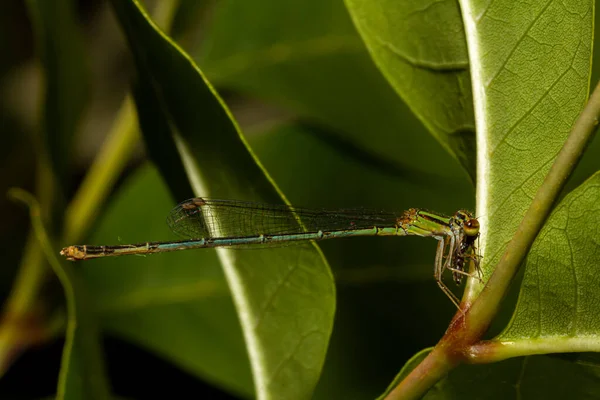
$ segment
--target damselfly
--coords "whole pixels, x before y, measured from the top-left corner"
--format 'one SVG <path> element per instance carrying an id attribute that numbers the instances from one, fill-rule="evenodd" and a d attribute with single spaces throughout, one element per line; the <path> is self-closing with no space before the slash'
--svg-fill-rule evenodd
<path id="1" fill-rule="evenodd" d="M 458 300 L 442 280 L 444 270 L 452 270 L 454 281 L 459 285 L 464 275 L 471 276 L 465 269 L 468 260 L 474 260 L 475 269 L 479 273 L 479 260 L 474 246 L 480 230 L 479 221 L 468 211 L 460 210 L 450 217 L 419 209 L 412 208 L 401 213 L 369 210 L 360 208 L 335 210 L 317 209 L 230 200 L 192 198 L 181 203 L 170 211 L 167 222 L 171 230 L 187 239 L 178 241 L 158 242 L 105 246 L 76 245 L 63 248 L 60 253 L 71 261 L 111 256 L 145 254 L 202 248 L 226 247 L 231 248 L 284 246 L 300 241 L 321 240 L 357 236 L 403 236 L 412 235 L 435 238 L 439 241 L 435 261 L 434 276 L 441 289 L 458 307 Z"/>

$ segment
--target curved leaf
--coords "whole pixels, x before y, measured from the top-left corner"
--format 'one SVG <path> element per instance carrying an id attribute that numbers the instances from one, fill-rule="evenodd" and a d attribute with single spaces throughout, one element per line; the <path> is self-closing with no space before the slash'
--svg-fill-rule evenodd
<path id="1" fill-rule="evenodd" d="M 225 271 L 240 318 L 249 355 L 258 398 L 305 398 L 310 396 L 319 377 L 331 332 L 335 302 L 333 281 L 327 264 L 316 246 L 287 248 L 239 252 L 220 248 L 217 253 Z M 163 127 L 169 127 L 172 144 L 163 150 L 172 153 L 175 148 L 179 153 L 185 169 L 156 160 L 165 177 L 171 169 L 187 175 L 195 195 L 213 197 L 281 202 L 280 194 L 263 169 L 252 155 L 225 106 L 191 60 L 161 32 L 157 29 L 135 1 L 113 1 L 113 6 L 127 37 L 136 62 L 140 85 L 148 86 L 141 92 L 154 94 L 153 101 L 166 123 L 156 130 L 148 130 L 149 124 L 141 123 L 148 146 L 164 146 L 166 131 Z M 139 113 L 141 119 L 148 116 L 143 112 Z"/>
<path id="2" fill-rule="evenodd" d="M 414 176 L 404 176 L 402 170 L 394 169 L 392 165 L 370 163 L 359 157 L 353 157 L 350 152 L 340 152 L 337 143 L 331 144 L 322 140 L 324 133 L 310 125 L 290 124 L 267 130 L 248 138 L 254 150 L 293 204 L 310 207 L 341 208 L 366 207 L 399 213 L 411 207 L 420 207 L 451 215 L 459 209 L 474 207 L 474 191 L 465 175 L 453 179 L 433 174 L 422 176 L 423 180 L 413 180 Z M 407 237 L 393 238 L 357 238 L 326 241 L 319 244 L 336 273 L 336 279 L 343 283 L 347 279 L 364 279 L 374 279 L 387 280 L 384 276 L 377 278 L 378 273 L 384 274 L 388 268 L 389 278 L 400 282 L 417 281 L 433 283 L 432 278 L 433 260 L 435 253 L 435 240 Z M 378 265 L 378 271 L 366 269 Z"/>
<path id="3" fill-rule="evenodd" d="M 468 58 L 460 10 L 456 1 L 429 1 L 423 2 L 387 0 L 346 0 L 346 5 L 374 60 L 390 83 L 427 128 L 446 149 L 459 160 L 474 182 L 476 173 L 475 154 L 475 129 L 470 76 L 468 66 Z"/>
<path id="4" fill-rule="evenodd" d="M 526 261 L 526 267 L 519 300 L 512 320 L 504 332 L 484 345 L 484 351 L 492 356 L 495 360 L 526 355 L 559 352 L 600 351 L 598 336 L 600 329 L 600 318 L 595 310 L 600 298 L 600 284 L 596 268 L 600 263 L 600 171 L 571 193 L 557 206 L 536 240 Z M 524 357 L 489 365 L 461 366 L 446 379 L 438 383 L 425 398 L 434 398 L 442 394 L 447 398 L 479 398 L 478 384 L 493 398 L 562 398 L 567 395 L 574 399 L 595 398 L 600 391 L 600 364 L 595 353 L 584 361 L 570 354 L 562 357 Z M 404 377 L 406 368 L 412 369 L 417 363 L 408 363 L 394 382 L 398 383 Z M 537 380 L 544 375 L 543 383 Z M 552 379 L 546 378 L 556 374 Z"/>
<path id="5" fill-rule="evenodd" d="M 496 351 L 499 355 L 509 357 L 515 355 L 554 352 L 589 351 L 600 351 L 600 315 L 595 311 L 600 299 L 600 279 L 596 270 L 600 264 L 600 171 L 564 198 L 554 211 L 538 236 L 526 260 L 526 270 L 518 303 L 511 324 L 493 341 L 508 342 Z"/>
<path id="6" fill-rule="evenodd" d="M 446 328 L 446 321 L 456 309 L 435 285 L 432 276 L 435 240 L 404 238 L 355 238 L 322 243 L 323 250 L 336 272 L 339 295 L 335 329 L 315 398 L 328 399 L 333 392 L 338 396 L 373 398 L 394 374 L 398 363 L 420 348 L 434 343 Z M 81 264 L 104 326 L 112 332 L 147 348 L 193 374 L 245 397 L 250 397 L 253 390 L 248 360 L 237 316 L 215 253 L 199 250 L 141 257 L 105 259 Z M 399 210 L 418 204 L 449 213 L 473 201 L 473 191 L 466 178 L 449 181 L 442 177 L 430 176 L 430 182 L 437 183 L 426 187 L 403 181 L 390 170 L 375 170 L 364 166 L 360 161 L 341 154 L 310 131 L 308 127 L 286 126 L 248 138 L 253 148 L 293 203 L 317 207 L 345 207 L 360 206 Z M 169 231 L 163 220 L 173 203 L 154 169 L 144 168 L 128 179 L 100 221 L 90 243 L 129 243 L 170 238 Z M 418 320 L 419 329 L 405 329 L 409 320 Z M 360 365 L 372 365 L 367 374 Z"/>
<path id="7" fill-rule="evenodd" d="M 590 399 L 597 398 L 600 393 L 598 378 L 600 374 L 600 369 L 596 366 L 584 363 L 576 363 L 555 357 L 543 356 L 531 356 L 517 358 L 487 365 L 462 365 L 453 371 L 445 378 L 436 384 L 422 399 L 428 400 L 441 399 L 516 399 L 562 399 L 566 397 L 573 399 Z M 426 349 L 416 354 L 405 366 L 393 382 L 397 383 L 425 357 L 430 350 Z M 379 398 L 383 399 L 386 393 Z"/>
<path id="8" fill-rule="evenodd" d="M 254 394 L 250 366 L 239 321 L 215 251 L 189 251 L 143 257 L 126 257 L 101 260 L 83 265 L 82 271 L 90 289 L 104 327 L 114 333 L 154 351 L 186 370 L 234 393 L 249 397 Z M 173 200 L 155 168 L 147 164 L 128 179 L 104 214 L 91 239 L 92 243 L 108 243 L 115 240 L 118 232 L 120 241 L 135 242 L 164 239 L 172 236 L 163 219 L 173 205 Z M 148 223 L 150 215 L 156 222 Z"/>
<path id="9" fill-rule="evenodd" d="M 546 356 L 531 356 L 518 358 L 488 365 L 461 366 L 450 374 L 449 377 L 438 383 L 424 398 L 429 399 L 445 398 L 466 399 L 562 399 L 566 398 L 577 399 L 590 399 L 597 398 L 600 394 L 600 387 L 598 383 L 598 367 L 581 364 L 574 364 L 568 361 Z"/>
<path id="10" fill-rule="evenodd" d="M 541 0 L 526 4 L 502 1 L 485 4 L 476 1 L 460 0 L 467 36 L 473 84 L 478 137 L 477 210 L 483 228 L 480 240 L 480 250 L 484 256 L 484 275 L 491 274 L 490 269 L 498 260 L 543 180 L 587 97 L 589 82 L 593 19 L 593 0 L 548 1 Z"/>
<path id="11" fill-rule="evenodd" d="M 323 373 L 315 394 L 315 399 L 347 398 L 375 398 L 397 372 L 398 364 L 422 348 L 433 345 L 447 328 L 447 322 L 457 310 L 435 283 L 433 274 L 436 240 L 415 237 L 357 238 L 324 241 L 319 244 L 335 274 L 338 295 L 335 327 Z M 452 215 L 457 209 L 473 207 L 474 191 L 465 174 L 453 179 L 440 175 L 429 174 L 424 180 L 427 184 L 405 176 L 391 165 L 383 163 L 370 163 L 359 155 L 340 151 L 337 145 L 323 140 L 322 128 L 316 129 L 311 124 L 290 124 L 258 133 L 248 138 L 253 149 L 293 204 L 315 207 L 366 207 L 398 212 L 416 205 Z M 455 284 L 448 280 L 448 285 L 454 290 Z"/>
<path id="12" fill-rule="evenodd" d="M 212 82 L 271 102 L 330 130 L 336 137 L 377 158 L 414 170 L 451 175 L 457 169 L 438 166 L 457 164 L 437 142 L 431 137 L 390 86 L 373 63 L 342 2 L 335 0 L 297 0 L 282 2 L 263 0 L 249 2 L 236 0 L 216 3 L 212 23 L 204 34 L 206 38 L 198 58 L 200 64 Z"/>
<path id="13" fill-rule="evenodd" d="M 563 193 L 567 193 L 580 185 L 594 174 L 599 168 L 597 160 L 600 158 L 600 140 L 596 134 L 589 144 L 586 150 L 573 173 L 570 177 L 564 188 Z M 591 83 L 600 81 L 600 63 L 596 61 L 600 59 L 600 46 L 593 46 L 592 61 Z M 600 13 L 597 12 L 597 4 L 594 4 L 594 28 L 593 39 L 596 40 L 600 34 Z"/>

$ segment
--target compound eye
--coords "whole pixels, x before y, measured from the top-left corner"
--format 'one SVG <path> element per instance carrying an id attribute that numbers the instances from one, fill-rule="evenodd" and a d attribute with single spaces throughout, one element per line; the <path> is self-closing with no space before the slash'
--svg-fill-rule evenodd
<path id="1" fill-rule="evenodd" d="M 480 229 L 480 225 L 477 219 L 476 218 L 472 218 L 468 220 L 467 220 L 464 225 L 464 231 L 467 236 L 477 236 L 479 233 Z"/>

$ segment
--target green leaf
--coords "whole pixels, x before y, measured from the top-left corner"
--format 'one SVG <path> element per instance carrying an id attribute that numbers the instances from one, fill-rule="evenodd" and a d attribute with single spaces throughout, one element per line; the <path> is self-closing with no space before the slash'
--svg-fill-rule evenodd
<path id="1" fill-rule="evenodd" d="M 483 353 L 492 354 L 495 360 L 526 355 L 565 352 L 600 351 L 598 336 L 600 329 L 600 317 L 593 311 L 600 300 L 600 282 L 596 269 L 600 262 L 599 230 L 600 222 L 600 171 L 561 201 L 538 236 L 528 256 L 519 299 L 513 318 L 505 331 L 492 340 L 476 346 Z M 599 391 L 600 366 L 597 353 L 589 357 L 570 355 L 559 357 L 522 357 L 489 365 L 461 366 L 433 388 L 425 398 L 435 398 L 443 394 L 444 398 L 479 398 L 478 385 L 485 387 L 491 398 L 564 398 L 567 393 L 570 398 L 597 398 Z M 388 390 L 394 388 L 425 356 L 421 353 L 407 363 Z M 542 376 L 545 383 L 539 382 Z"/>
<path id="2" fill-rule="evenodd" d="M 322 248 L 335 269 L 339 295 L 334 334 L 315 398 L 328 399 L 334 392 L 340 396 L 374 398 L 396 372 L 398 363 L 420 348 L 433 344 L 446 329 L 446 322 L 456 310 L 432 280 L 435 240 L 404 238 L 358 238 L 322 242 Z M 247 354 L 233 304 L 217 258 L 212 251 L 197 250 L 141 257 L 121 257 L 81 263 L 86 279 L 102 317 L 103 326 L 111 332 L 141 345 L 195 375 L 245 397 L 251 397 L 253 389 Z M 450 181 L 434 176 L 429 178 L 440 185 L 422 186 L 402 180 L 391 171 L 370 168 L 321 141 L 308 127 L 285 126 L 249 137 L 252 147 L 294 203 L 318 207 L 365 206 L 399 211 L 412 205 L 425 205 L 433 209 L 450 212 L 473 201 L 473 192 L 466 177 Z M 144 242 L 150 240 L 164 240 L 173 237 L 163 220 L 174 203 L 155 170 L 146 166 L 127 180 L 107 210 L 89 243 L 99 244 Z M 407 320 L 419 320 L 419 330 L 406 330 Z M 239 250 L 235 253 L 260 252 L 264 250 Z M 359 365 L 372 365 L 367 374 Z"/>
<path id="3" fill-rule="evenodd" d="M 143 83 L 147 81 L 142 80 L 134 85 L 133 91 L 139 123 L 142 134 L 146 140 L 146 148 L 150 159 L 158 166 L 165 166 L 160 171 L 172 194 L 178 199 L 193 197 L 193 191 L 190 180 L 186 173 L 182 158 L 173 139 L 170 122 L 163 113 L 163 106 L 155 94 L 155 89 L 150 85 Z M 148 76 L 146 80 L 152 80 Z"/>
<path id="4" fill-rule="evenodd" d="M 42 128 L 44 148 L 47 149 L 53 171 L 58 179 L 58 184 L 65 185 L 69 163 L 73 147 L 75 134 L 87 101 L 89 88 L 87 67 L 85 63 L 86 58 L 84 53 L 83 36 L 77 27 L 74 1 L 49 2 L 44 0 L 28 0 L 27 3 L 37 38 L 37 46 L 43 70 L 44 87 L 42 105 Z"/>
<path id="5" fill-rule="evenodd" d="M 460 2 L 465 26 L 473 84 L 477 131 L 478 170 L 477 175 L 477 214 L 481 224 L 480 252 L 483 256 L 484 276 L 488 277 L 517 228 L 586 100 L 589 82 L 592 33 L 593 1 L 548 2 L 540 1 L 525 5 L 511 2 L 499 2 L 485 3 L 465 0 Z M 472 301 L 482 287 L 483 282 L 471 285 L 468 294 Z M 493 354 L 502 346 L 492 344 L 483 350 Z M 452 389 L 437 385 L 442 391 L 442 395 L 452 395 Z M 473 359 L 483 363 L 484 359 L 473 355 Z M 478 366 L 485 375 L 487 369 Z M 550 311 L 552 317 L 562 318 Z M 465 353 L 475 350 L 464 348 Z M 456 373 L 464 371 L 462 366 Z M 443 367 L 436 372 L 445 371 Z"/>
<path id="6" fill-rule="evenodd" d="M 526 270 L 517 307 L 511 323 L 494 341 L 507 343 L 497 350 L 501 355 L 546 353 L 551 352 L 600 351 L 600 315 L 594 311 L 600 300 L 600 279 L 596 270 L 600 264 L 600 171 L 564 198 L 554 211 L 538 236 L 526 260 Z"/>
<path id="7" fill-rule="evenodd" d="M 480 240 L 480 250 L 483 255 L 484 274 L 488 276 L 516 229 L 567 136 L 587 97 L 589 81 L 593 20 L 593 1 L 536 1 L 532 3 L 495 2 L 488 5 L 475 1 L 464 0 L 460 2 L 464 17 L 472 74 L 478 138 L 477 211 L 483 228 Z"/>
<path id="8" fill-rule="evenodd" d="M 335 327 L 323 373 L 315 395 L 315 399 L 343 398 L 375 398 L 397 372 L 398 365 L 420 349 L 435 344 L 447 328 L 447 322 L 457 310 L 435 283 L 433 276 L 433 263 L 437 244 L 435 240 L 412 237 L 364 238 L 351 238 L 319 242 L 335 275 L 338 295 Z M 251 146 L 292 203 L 302 206 L 335 208 L 344 207 L 365 207 L 400 212 L 407 208 L 417 206 L 448 214 L 454 213 L 457 209 L 473 207 L 474 191 L 466 175 L 452 179 L 432 174 L 425 177 L 423 181 L 415 180 L 415 176 L 405 176 L 391 165 L 366 160 L 358 154 L 340 150 L 337 146 L 322 140 L 323 130 L 310 125 L 289 124 L 259 132 L 249 137 Z M 448 280 L 448 285 L 454 289 L 454 283 Z M 414 329 L 406 329 L 409 324 L 414 324 Z"/>
<path id="9" fill-rule="evenodd" d="M 454 370 L 445 378 L 437 383 L 423 398 L 424 400 L 445 399 L 536 399 L 540 398 L 549 399 L 590 399 L 597 398 L 600 394 L 598 379 L 600 375 L 600 369 L 597 365 L 593 365 L 583 362 L 573 362 L 555 357 L 545 356 L 530 356 L 517 358 L 487 365 L 463 365 Z M 416 354 L 404 367 L 393 382 L 398 384 L 418 363 L 422 361 L 430 350 L 426 349 Z M 395 385 L 391 385 L 388 389 L 379 399 L 383 399 Z"/>
<path id="10" fill-rule="evenodd" d="M 198 61 L 212 82 L 268 101 L 328 129 L 338 141 L 350 144 L 375 158 L 394 163 L 410 171 L 423 171 L 451 176 L 462 173 L 457 164 L 436 141 L 431 137 L 390 86 L 373 63 L 342 2 L 335 0 L 297 0 L 282 2 L 273 2 L 269 0 L 247 1 L 234 0 L 215 4 L 212 24 L 204 34 L 206 38 Z"/>
<path id="11" fill-rule="evenodd" d="M 289 124 L 277 127 L 249 136 L 248 140 L 256 153 L 292 203 L 301 206 L 321 208 L 344 208 L 363 207 L 386 210 L 401 213 L 411 207 L 421 207 L 450 215 L 460 209 L 474 206 L 474 191 L 465 175 L 453 179 L 434 174 L 406 176 L 392 165 L 373 163 L 348 151 L 340 151 L 340 146 L 322 141 L 323 130 L 310 125 Z M 436 241 L 412 237 L 382 238 L 355 238 L 319 242 L 339 279 L 376 280 L 394 279 L 400 282 L 421 281 L 431 283 Z"/>
<path id="12" fill-rule="evenodd" d="M 563 193 L 567 193 L 580 185 L 598 170 L 598 163 L 597 161 L 600 157 L 600 140 L 596 134 L 586 150 L 573 173 L 570 177 L 564 188 Z M 592 60 L 597 60 L 592 62 L 592 72 L 590 81 L 593 83 L 600 81 L 600 63 L 596 62 L 600 59 L 600 46 L 593 46 Z M 597 38 L 600 33 L 600 13 L 597 12 L 597 5 L 594 14 L 594 37 Z"/>
<path id="13" fill-rule="evenodd" d="M 447 398 L 466 399 L 479 399 L 483 398 L 496 399 L 562 399 L 566 398 L 577 399 L 590 399 L 597 398 L 600 394 L 600 387 L 598 383 L 598 367 L 582 364 L 573 364 L 567 361 L 547 356 L 532 356 L 513 359 L 488 365 L 463 366 L 452 372 L 448 378 L 437 384 L 435 388 L 429 392 L 425 399 Z"/>
<path id="14" fill-rule="evenodd" d="M 475 154 L 475 128 L 472 94 L 465 37 L 458 3 L 454 1 L 430 1 L 424 2 L 385 0 L 346 0 L 346 5 L 374 60 L 390 83 L 432 134 L 454 157 L 458 159 L 474 181 L 476 173 Z"/>
<path id="15" fill-rule="evenodd" d="M 258 398 L 305 398 L 310 396 L 319 378 L 332 328 L 332 322 L 335 306 L 334 288 L 330 271 L 318 248 L 313 246 L 274 249 L 243 252 L 221 249 L 217 253 L 226 275 L 241 322 L 252 369 Z M 187 175 L 196 195 L 214 197 L 282 202 L 281 195 L 262 167 L 256 161 L 223 103 L 188 56 L 184 53 L 156 28 L 135 1 L 113 1 L 113 7 L 129 42 L 136 62 L 139 84 L 148 86 L 142 93 L 153 93 L 155 102 L 166 122 L 161 129 L 144 132 L 148 148 L 165 145 L 165 126 L 169 126 L 173 144 L 170 148 L 178 148 L 185 170 L 158 160 L 163 175 L 172 168 Z M 140 111 L 139 117 L 143 119 L 146 114 Z"/>
<path id="16" fill-rule="evenodd" d="M 590 399 L 597 398 L 600 394 L 600 387 L 598 383 L 598 377 L 599 371 L 597 367 L 583 364 L 574 364 L 568 361 L 546 356 L 531 356 L 513 359 L 488 365 L 462 366 L 450 374 L 448 378 L 441 381 L 426 395 L 425 399 L 451 398 L 460 399 L 542 399 Z"/>
<path id="17" fill-rule="evenodd" d="M 216 252 L 199 250 L 155 255 L 147 257 L 125 257 L 99 260 L 82 265 L 82 272 L 90 289 L 103 325 L 109 331 L 147 348 L 193 374 L 245 397 L 252 397 L 253 387 L 249 362 L 240 325 Z M 147 164 L 128 178 L 107 209 L 91 239 L 91 243 L 134 242 L 167 239 L 173 236 L 163 220 L 173 204 L 173 200 L 155 168 Z"/>

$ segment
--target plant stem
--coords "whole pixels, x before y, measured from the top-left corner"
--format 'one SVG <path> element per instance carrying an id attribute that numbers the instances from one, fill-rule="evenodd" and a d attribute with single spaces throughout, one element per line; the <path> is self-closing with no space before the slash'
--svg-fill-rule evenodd
<path id="1" fill-rule="evenodd" d="M 418 399 L 442 377 L 446 375 L 449 371 L 457 365 L 458 360 L 453 360 L 443 346 L 437 345 L 415 369 L 397 386 L 386 396 L 385 400 L 400 399 Z"/>
<path id="2" fill-rule="evenodd" d="M 547 337 L 513 341 L 489 340 L 480 341 L 468 348 L 468 362 L 472 364 L 481 364 L 501 361 L 509 358 L 552 353 L 593 352 L 600 352 L 600 344 L 596 337 L 591 335 L 580 337 L 569 337 L 565 336 L 557 337 Z"/>

